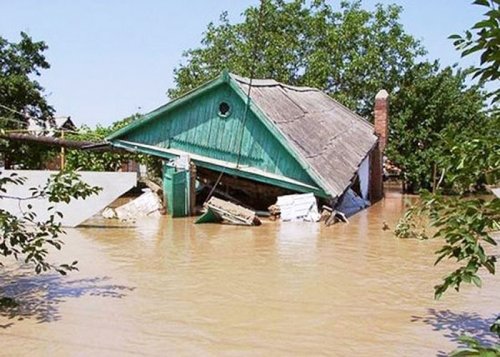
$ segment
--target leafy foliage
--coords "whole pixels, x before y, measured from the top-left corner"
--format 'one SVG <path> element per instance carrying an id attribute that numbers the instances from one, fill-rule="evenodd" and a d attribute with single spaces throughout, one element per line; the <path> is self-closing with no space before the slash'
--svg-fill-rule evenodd
<path id="1" fill-rule="evenodd" d="M 322 89 L 344 104 L 364 115 L 371 116 L 375 92 L 382 88 L 392 91 L 400 85 L 402 75 L 413 65 L 416 58 L 426 52 L 418 42 L 404 30 L 398 19 L 403 8 L 393 5 L 386 6 L 378 5 L 373 12 L 361 9 L 361 1 L 341 2 L 340 11 L 336 11 L 323 0 L 308 1 L 302 0 L 285 1 L 281 0 L 264 0 L 262 13 L 257 7 L 250 7 L 244 13 L 244 22 L 231 25 L 227 13 L 222 13 L 218 24 L 210 23 L 203 37 L 201 47 L 184 52 L 184 63 L 173 71 L 176 87 L 168 91 L 170 97 L 175 98 L 217 76 L 224 68 L 244 76 L 250 76 L 254 65 L 256 78 L 270 78 L 290 84 L 311 86 Z"/>
<path id="2" fill-rule="evenodd" d="M 467 56 L 476 53 L 480 54 L 480 64 L 472 70 L 475 78 L 479 78 L 480 82 L 496 82 L 500 77 L 500 42 L 498 41 L 500 28 L 500 2 L 497 0 L 477 0 L 472 3 L 484 7 L 488 10 L 484 15 L 485 18 L 477 23 L 469 30 L 467 30 L 463 36 L 455 34 L 449 37 L 454 40 L 454 45 L 462 54 L 462 56 Z M 491 93 L 494 102 L 500 101 L 500 88 Z"/>
<path id="3" fill-rule="evenodd" d="M 51 119 L 55 110 L 47 102 L 43 94 L 44 89 L 35 78 L 41 75 L 41 70 L 50 68 L 43 53 L 48 47 L 43 41 L 35 42 L 25 33 L 21 31 L 21 39 L 17 44 L 0 37 L 0 105 L 0 129 L 7 130 L 13 130 L 26 129 L 28 117 L 40 122 Z M 7 167 L 14 162 L 24 168 L 36 168 L 49 153 L 37 146 L 32 146 L 1 140 L 0 145 L 0 151 Z M 6 107 L 23 114 L 23 116 L 14 113 Z"/>
<path id="4" fill-rule="evenodd" d="M 433 238 L 443 239 L 445 245 L 437 251 L 438 257 L 436 264 L 443 259 L 453 259 L 462 264 L 460 267 L 446 277 L 443 282 L 435 287 L 435 295 L 438 299 L 448 288 L 453 287 L 458 291 L 463 282 L 481 286 L 481 281 L 477 273 L 481 267 L 494 275 L 496 259 L 494 255 L 487 255 L 484 245 L 497 245 L 491 234 L 493 230 L 500 230 L 500 199 L 496 198 L 488 200 L 476 197 L 468 197 L 469 192 L 474 191 L 482 183 L 500 183 L 498 172 L 500 165 L 500 128 L 498 116 L 492 116 L 482 129 L 470 134 L 468 138 L 448 136 L 444 141 L 439 157 L 435 160 L 437 168 L 449 184 L 448 191 L 453 190 L 455 196 L 444 196 L 438 184 L 435 192 L 421 191 L 421 202 L 409 209 L 399 223 L 395 232 L 400 238 L 428 238 L 424 219 L 434 232 Z"/>
<path id="5" fill-rule="evenodd" d="M 400 89 L 391 101 L 391 121 L 388 144 L 386 154 L 394 164 L 403 170 L 403 178 L 406 192 L 417 192 L 420 188 L 431 189 L 436 175 L 435 169 L 438 158 L 443 157 L 446 147 L 443 138 L 450 137 L 456 140 L 458 136 L 465 138 L 480 128 L 484 128 L 485 124 L 490 118 L 483 112 L 485 95 L 478 86 L 466 87 L 466 72 L 448 67 L 440 70 L 438 62 L 430 63 L 425 62 L 417 65 L 405 73 Z"/>
<path id="6" fill-rule="evenodd" d="M 400 222 L 396 234 L 402 237 L 418 236 L 414 228 L 421 228 L 413 218 L 427 218 L 431 227 L 435 229 L 434 238 L 444 239 L 445 244 L 436 252 L 438 256 L 435 265 L 444 259 L 454 259 L 460 266 L 445 277 L 441 284 L 435 285 L 435 297 L 439 298 L 451 287 L 458 291 L 462 283 L 471 283 L 479 287 L 483 285 L 478 273 L 481 268 L 494 275 L 497 256 L 487 253 L 488 248 L 498 245 L 491 232 L 500 230 L 500 198 L 486 200 L 476 197 L 467 197 L 465 193 L 473 191 L 485 183 L 492 184 L 500 184 L 500 113 L 494 107 L 486 120 L 476 126 L 475 130 L 463 133 L 459 131 L 445 130 L 440 137 L 443 149 L 436 161 L 442 173 L 442 178 L 446 178 L 452 190 L 460 196 L 445 197 L 438 191 L 434 193 L 423 192 L 421 204 L 411 208 Z M 483 82 L 499 79 L 500 73 L 499 60 L 500 41 L 498 0 L 477 0 L 473 3 L 491 9 L 485 15 L 486 19 L 477 23 L 471 30 L 476 30 L 475 36 L 468 30 L 464 38 L 458 35 L 451 35 L 456 47 L 466 56 L 476 52 L 481 52 L 481 66 L 471 70 Z M 449 356 L 500 356 L 500 346 L 487 346 L 475 338 L 462 335 L 461 340 L 467 346 L 453 351 Z M 500 316 L 489 330 L 500 337 Z M 500 98 L 500 92 L 497 90 L 491 93 L 493 106 Z"/>
<path id="7" fill-rule="evenodd" d="M 94 171 L 115 171 L 119 169 L 123 163 L 135 158 L 135 155 L 126 153 L 125 154 L 108 152 L 97 152 L 77 150 L 68 150 L 66 157 L 66 167 L 70 170 L 74 170 L 78 169 Z M 125 126 L 141 116 L 136 114 L 114 123 L 108 127 L 104 127 L 99 125 L 94 129 L 84 126 L 79 129 L 77 133 L 71 133 L 67 135 L 67 139 L 79 141 L 91 141 L 98 142 L 102 141 L 113 132 Z"/>
<path id="8" fill-rule="evenodd" d="M 10 257 L 28 264 L 32 264 L 36 273 L 53 269 L 62 274 L 76 269 L 76 260 L 70 264 L 53 265 L 47 261 L 50 246 L 60 250 L 63 244 L 61 236 L 64 232 L 58 219 L 63 215 L 52 206 L 48 207 L 49 217 L 46 221 L 40 221 L 30 205 L 27 205 L 27 210 L 23 211 L 21 217 L 15 216 L 6 210 L 0 209 L 0 256 L 5 258 Z M 36 187 L 30 188 L 31 196 L 27 197 L 13 197 L 6 195 L 6 185 L 25 185 L 26 179 L 14 174 L 7 176 L 0 176 L 0 200 L 9 200 L 27 201 L 35 199 L 45 198 L 52 203 L 64 202 L 68 203 L 71 199 L 85 198 L 100 191 L 100 187 L 93 187 L 81 181 L 77 173 L 73 172 L 61 172 L 52 176 L 43 187 Z"/>
<path id="9" fill-rule="evenodd" d="M 460 341 L 468 347 L 458 349 L 450 353 L 450 357 L 470 357 L 474 356 L 481 357 L 498 357 L 500 354 L 500 345 L 494 346 L 484 346 L 481 342 L 474 338 L 466 336 L 461 336 Z"/>
<path id="10" fill-rule="evenodd" d="M 500 198 L 486 199 L 466 194 L 486 183 L 496 184 L 500 182 L 498 172 L 500 157 L 500 141 L 498 117 L 492 117 L 485 129 L 465 139 L 458 137 L 447 137 L 442 155 L 436 160 L 439 167 L 449 183 L 451 188 L 457 195 L 451 196 L 443 196 L 439 189 L 433 193 L 426 191 L 421 192 L 421 202 L 408 210 L 400 221 L 395 232 L 400 238 L 428 238 L 428 230 L 433 232 L 433 238 L 442 239 L 444 244 L 437 252 L 436 264 L 443 260 L 454 260 L 459 266 L 444 277 L 443 281 L 435 286 L 435 297 L 439 298 L 450 288 L 454 288 L 458 292 L 462 283 L 473 284 L 478 287 L 483 286 L 479 273 L 480 269 L 494 275 L 497 259 L 491 251 L 497 244 L 492 232 L 500 230 Z M 482 342 L 470 337 L 463 337 L 462 341 L 468 346 L 452 352 L 451 356 L 500 356 L 500 346 L 485 346 Z M 500 336 L 500 329 L 498 321 L 489 329 Z M 428 223 L 428 228 L 423 222 Z"/>
<path id="11" fill-rule="evenodd" d="M 116 171 L 125 163 L 132 160 L 147 165 L 151 175 L 154 177 L 161 177 L 161 163 L 158 159 L 145 155 L 129 153 L 103 152 L 99 152 L 76 150 L 68 150 L 66 157 L 66 168 L 70 170 L 111 171 Z M 92 141 L 99 142 L 103 140 L 112 133 L 140 118 L 141 114 L 135 114 L 122 120 L 118 121 L 107 127 L 99 125 L 94 129 L 84 126 L 75 133 L 66 135 L 68 139 L 79 141 Z"/>
<path id="12" fill-rule="evenodd" d="M 450 185 L 449 189 L 453 192 L 463 193 L 466 192 L 473 192 L 479 190 L 483 184 L 488 184 L 492 185 L 500 183 L 500 117 L 494 109 L 481 126 L 476 126 L 474 132 L 459 133 L 453 134 L 449 132 L 444 134 L 443 141 L 443 154 L 437 159 L 438 166 L 442 168 L 442 172 L 447 181 Z"/>

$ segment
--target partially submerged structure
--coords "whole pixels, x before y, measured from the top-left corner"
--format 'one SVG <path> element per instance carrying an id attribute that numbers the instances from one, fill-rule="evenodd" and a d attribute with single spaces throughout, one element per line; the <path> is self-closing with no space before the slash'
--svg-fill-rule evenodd
<path id="1" fill-rule="evenodd" d="M 380 143 L 384 146 L 387 133 L 387 94 L 384 90 L 377 98 L 379 109 L 379 134 L 375 134 L 373 125 L 316 88 L 290 86 L 271 80 L 250 80 L 224 71 L 219 77 L 155 110 L 108 137 L 107 141 L 116 147 L 159 157 L 165 159 L 163 179 L 169 214 L 176 216 L 185 216 L 193 213 L 195 202 L 207 197 L 201 185 L 195 185 L 195 180 L 220 196 L 257 209 L 261 209 L 273 204 L 278 196 L 291 193 L 313 193 L 319 200 L 331 206 L 339 205 L 345 193 L 351 189 L 365 201 L 377 202 L 382 196 L 382 163 Z"/>
<path id="2" fill-rule="evenodd" d="M 66 227 L 76 227 L 103 209 L 132 188 L 136 186 L 137 180 L 137 173 L 119 172 L 100 172 L 78 171 L 80 179 L 88 185 L 100 187 L 101 191 L 84 199 L 74 199 L 69 202 L 50 202 L 49 197 L 33 197 L 32 188 L 44 188 L 51 176 L 56 175 L 60 171 L 28 170 L 1 170 L 0 178 L 10 176 L 14 174 L 26 180 L 22 186 L 11 183 L 5 183 L 6 197 L 0 200 L 0 209 L 5 210 L 18 217 L 22 217 L 29 211 L 36 213 L 35 222 L 47 221 L 55 211 L 47 210 L 48 206 L 54 206 L 56 211 L 62 213 L 62 217 L 55 214 L 54 221 Z"/>

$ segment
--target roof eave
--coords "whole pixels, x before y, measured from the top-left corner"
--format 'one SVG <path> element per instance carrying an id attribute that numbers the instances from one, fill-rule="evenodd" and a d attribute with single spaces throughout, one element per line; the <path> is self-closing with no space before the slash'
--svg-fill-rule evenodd
<path id="1" fill-rule="evenodd" d="M 283 176 L 266 172 L 262 170 L 249 167 L 243 167 L 238 165 L 233 162 L 228 162 L 199 155 L 175 149 L 162 148 L 150 145 L 131 142 L 121 140 L 117 140 L 112 143 L 112 146 L 133 152 L 137 151 L 165 159 L 169 159 L 178 157 L 182 154 L 188 154 L 195 165 L 219 172 L 244 178 L 299 192 L 311 192 L 317 196 L 326 198 L 330 197 L 320 188 Z"/>

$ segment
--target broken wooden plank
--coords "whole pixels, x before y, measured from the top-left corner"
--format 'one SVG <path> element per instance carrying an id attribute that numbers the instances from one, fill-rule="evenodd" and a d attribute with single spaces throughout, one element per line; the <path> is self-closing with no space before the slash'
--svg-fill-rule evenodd
<path id="1" fill-rule="evenodd" d="M 258 226 L 261 222 L 254 212 L 250 210 L 230 202 L 214 197 L 212 197 L 205 205 L 207 212 L 194 223 L 220 222 L 237 225 Z"/>
<path id="2" fill-rule="evenodd" d="M 145 184 L 151 191 L 157 194 L 162 194 L 163 190 L 163 188 L 155 182 L 145 177 L 141 177 L 139 180 L 139 182 L 141 182 Z"/>

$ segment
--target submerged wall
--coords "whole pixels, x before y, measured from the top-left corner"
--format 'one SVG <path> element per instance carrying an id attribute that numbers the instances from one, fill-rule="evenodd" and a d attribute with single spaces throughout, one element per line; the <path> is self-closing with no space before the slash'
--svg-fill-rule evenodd
<path id="1" fill-rule="evenodd" d="M 15 199 L 0 199 L 0 208 L 9 212 L 17 216 L 21 216 L 23 210 L 26 211 L 28 204 L 32 205 L 33 209 L 40 221 L 47 220 L 49 217 L 48 207 L 55 205 L 57 211 L 61 212 L 63 215 L 62 219 L 57 218 L 56 221 L 67 227 L 75 227 L 103 209 L 123 194 L 135 186 L 137 181 L 137 174 L 134 172 L 79 172 L 82 181 L 92 186 L 97 186 L 103 188 L 98 194 L 90 196 L 84 200 L 78 199 L 73 200 L 69 203 L 59 203 L 55 204 L 50 202 L 45 198 L 41 198 L 25 200 L 20 201 Z M 58 171 L 16 170 L 2 170 L 1 175 L 5 177 L 15 173 L 20 177 L 26 178 L 26 182 L 22 185 L 7 184 L 3 187 L 7 190 L 4 195 L 23 198 L 31 197 L 30 187 L 44 187 L 50 176 L 58 173 Z"/>

